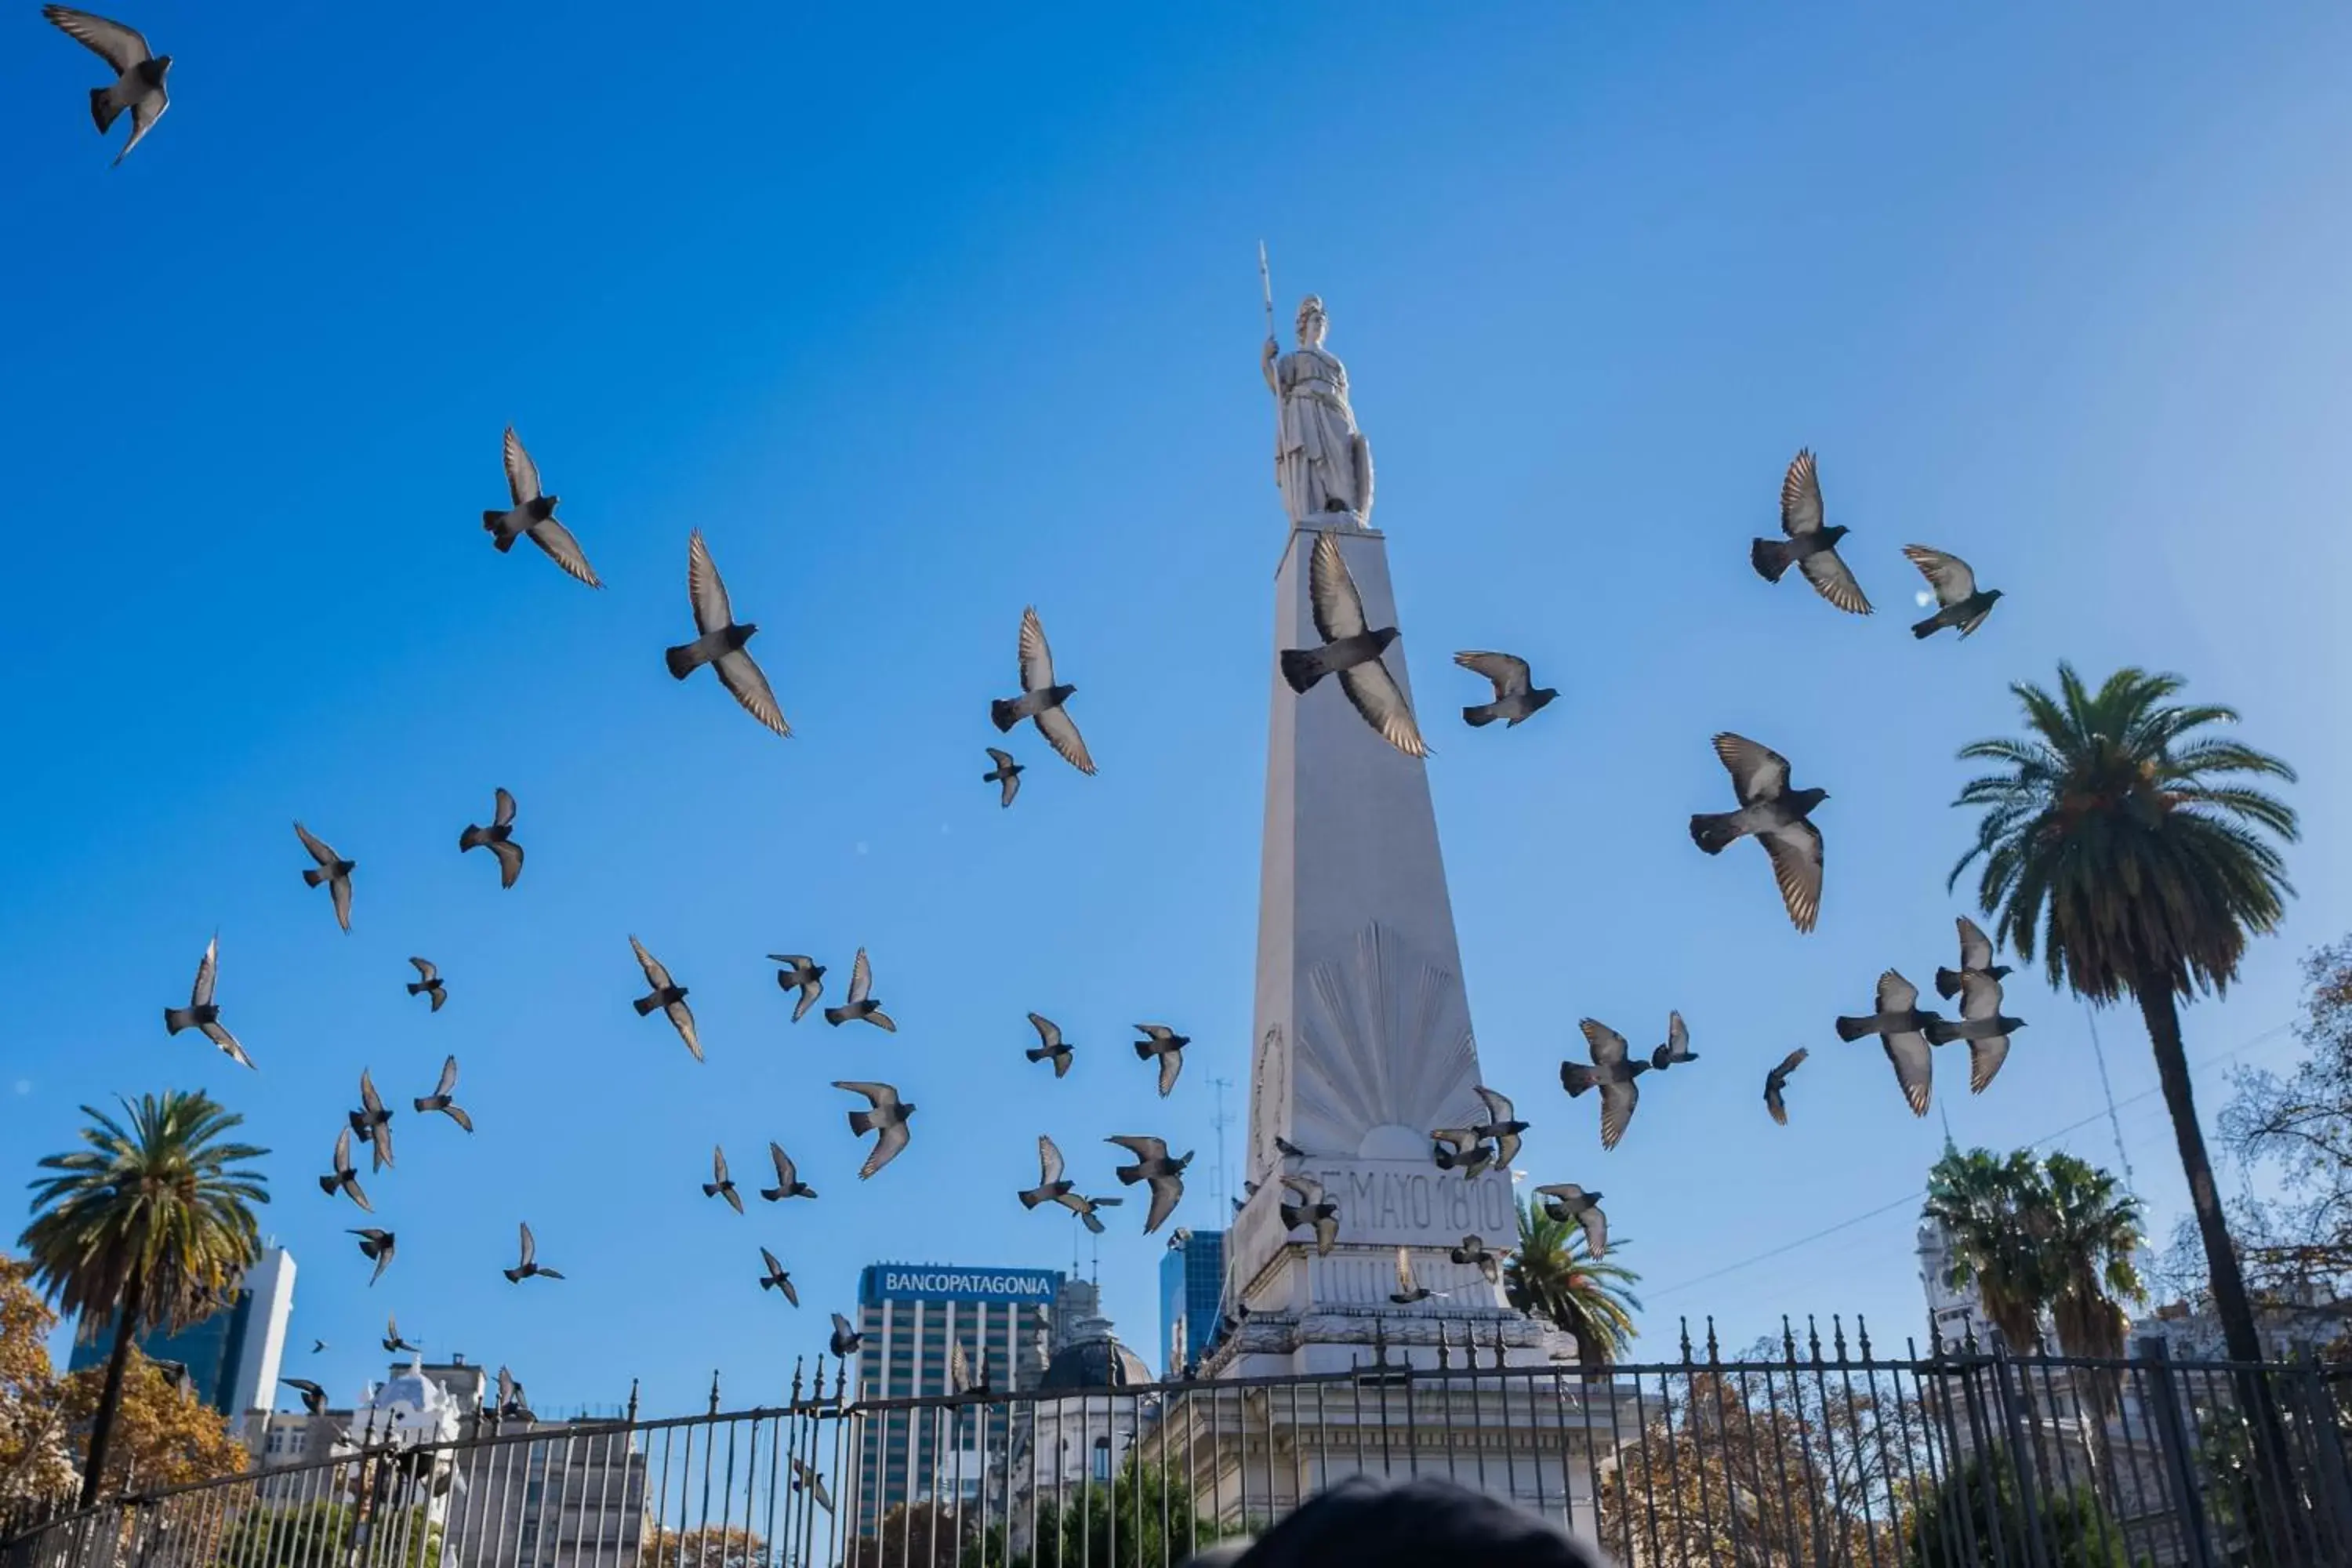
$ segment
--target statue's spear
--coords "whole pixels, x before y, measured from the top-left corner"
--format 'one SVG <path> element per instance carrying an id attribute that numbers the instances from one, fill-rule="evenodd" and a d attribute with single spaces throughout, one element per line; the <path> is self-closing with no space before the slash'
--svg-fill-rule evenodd
<path id="1" fill-rule="evenodd" d="M 1258 246 L 1262 288 L 1267 328 L 1267 336 L 1270 341 L 1275 337 L 1275 323 L 1274 306 L 1270 280 L 1270 272 L 1265 244 L 1262 239 Z"/>

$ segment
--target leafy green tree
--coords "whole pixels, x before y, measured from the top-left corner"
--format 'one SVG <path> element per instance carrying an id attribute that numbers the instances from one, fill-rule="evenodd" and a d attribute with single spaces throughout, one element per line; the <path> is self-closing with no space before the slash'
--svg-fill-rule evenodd
<path id="1" fill-rule="evenodd" d="M 1506 1297 L 1514 1308 L 1576 1335 L 1580 1363 L 1590 1372 L 1620 1361 L 1639 1331 L 1632 1314 L 1642 1307 L 1631 1288 L 1639 1281 L 1640 1274 L 1611 1260 L 1592 1258 L 1580 1226 L 1551 1217 L 1522 1197 L 1517 1200 L 1518 1246 L 1504 1265 Z M 1621 1237 L 1610 1250 L 1613 1258 L 1626 1244 Z"/>
<path id="2" fill-rule="evenodd" d="M 268 1152 L 226 1137 L 243 1121 L 203 1094 L 168 1090 L 122 1103 L 125 1121 L 84 1106 L 92 1124 L 80 1132 L 86 1147 L 42 1159 L 40 1168 L 55 1173 L 34 1182 L 34 1218 L 22 1237 L 38 1282 L 87 1334 L 113 1319 L 116 1335 L 91 1420 L 80 1501 L 89 1507 L 99 1497 L 122 1398 L 124 1378 L 139 1335 L 160 1327 L 177 1331 L 206 1317 L 230 1299 L 259 1250 L 253 1205 L 268 1202 L 266 1176 L 246 1164 Z"/>
<path id="3" fill-rule="evenodd" d="M 1906 1525 L 1904 1568 L 2005 1568 L 2026 1562 L 2055 1568 L 2137 1568 L 2120 1525 L 2087 1488 L 2059 1489 L 2042 1479 L 2032 1512 L 2028 1511 L 2015 1467 L 2005 1449 L 1995 1448 L 1972 1456 L 1957 1475 L 1925 1489 Z"/>
<path id="4" fill-rule="evenodd" d="M 2236 1361 L 2260 1360 L 2255 1324 L 2199 1121 L 2176 1004 L 2184 997 L 2227 989 L 2252 936 L 2275 930 L 2291 890 L 2277 844 L 2297 837 L 2294 811 L 2248 781 L 2294 778 L 2285 762 L 2211 731 L 2238 718 L 2225 706 L 2174 704 L 2181 679 L 2126 668 L 2093 691 L 2064 664 L 2055 695 L 2026 682 L 2012 686 L 2028 720 L 2025 736 L 1977 741 L 1958 754 L 2000 768 L 1964 785 L 1956 805 L 1981 808 L 1977 842 L 1953 868 L 1951 882 L 1979 860 L 1979 903 L 1996 917 L 1996 938 L 2030 961 L 2040 949 L 2050 982 L 2103 1004 L 2131 994 L 2145 1021 L 2186 1175 L 2229 1354 Z"/>
<path id="5" fill-rule="evenodd" d="M 2041 1347 L 2040 1320 L 2051 1294 L 2047 1266 L 2022 1218 L 2042 1184 L 2032 1152 L 2021 1149 L 2003 1157 L 1979 1147 L 1964 1152 L 1951 1148 L 1931 1167 L 1923 1216 L 1939 1222 L 1952 1243 L 1951 1284 L 1976 1288 L 1987 1315 L 2013 1352 L 2030 1353 Z"/>
<path id="6" fill-rule="evenodd" d="M 226 1526 L 213 1561 L 224 1568 L 347 1568 L 358 1511 L 352 1502 L 321 1499 L 300 1504 L 246 1511 Z M 381 1511 L 373 1521 L 372 1534 L 380 1543 L 366 1555 L 372 1565 L 395 1563 L 387 1538 L 403 1542 L 396 1560 L 400 1568 L 431 1568 L 442 1560 L 442 1525 L 426 1522 L 421 1504 Z"/>

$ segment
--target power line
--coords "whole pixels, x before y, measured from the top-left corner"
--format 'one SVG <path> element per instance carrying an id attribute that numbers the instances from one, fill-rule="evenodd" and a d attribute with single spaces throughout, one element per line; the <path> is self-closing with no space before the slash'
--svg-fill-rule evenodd
<path id="1" fill-rule="evenodd" d="M 1737 1272 L 1804 1247 L 1924 1198 L 1924 1187 L 1882 1205 L 1759 1253 L 1662 1289 L 1644 1292 L 1647 1298 L 1654 1300 Z M 2042 1145 L 2105 1118 L 2115 1125 L 2120 1147 L 2120 1124 L 2115 1121 L 2116 1109 L 2160 1095 L 2161 1084 L 2119 1101 L 2107 1095 L 2107 1104 L 2102 1110 L 2028 1142 L 2028 1147 Z M 2195 1059 L 2199 1065 L 2235 1055 L 2287 1031 L 2292 1023 L 2281 1023 L 2224 1051 L 2210 1052 Z"/>

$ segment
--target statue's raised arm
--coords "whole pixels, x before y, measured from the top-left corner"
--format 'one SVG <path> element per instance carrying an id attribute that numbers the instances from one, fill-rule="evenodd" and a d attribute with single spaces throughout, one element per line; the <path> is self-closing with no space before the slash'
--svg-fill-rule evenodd
<path id="1" fill-rule="evenodd" d="M 1297 318 L 1297 347 L 1288 353 L 1276 353 L 1270 341 L 1261 360 L 1278 403 L 1276 463 L 1277 484 L 1292 523 L 1328 520 L 1328 513 L 1350 514 L 1359 524 L 1368 525 L 1373 497 L 1373 468 L 1368 444 L 1357 428 L 1349 403 L 1345 365 L 1323 347 L 1328 323 L 1320 298 L 1310 295 L 1300 305 Z"/>

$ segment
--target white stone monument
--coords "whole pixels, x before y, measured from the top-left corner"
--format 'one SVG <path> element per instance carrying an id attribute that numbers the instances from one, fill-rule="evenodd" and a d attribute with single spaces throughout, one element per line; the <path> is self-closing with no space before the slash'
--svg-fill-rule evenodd
<path id="1" fill-rule="evenodd" d="M 1499 1286 L 1448 1255 L 1472 1234 L 1499 1251 L 1517 1243 L 1510 1173 L 1492 1167 L 1468 1178 L 1433 1162 L 1431 1131 L 1483 1121 L 1477 1057 L 1425 764 L 1385 742 L 1331 680 L 1294 694 L 1269 659 L 1271 721 L 1263 857 L 1247 1174 L 1258 1188 L 1234 1221 L 1227 1243 L 1228 1312 L 1248 1311 L 1201 1369 L 1209 1377 L 1336 1372 L 1370 1359 L 1373 1345 L 1421 1348 L 1413 1360 L 1432 1363 L 1442 1333 L 1454 1347 L 1507 1345 L 1514 1363 L 1544 1363 L 1563 1340 L 1507 1308 Z M 1291 528 L 1276 576 L 1275 650 L 1318 645 L 1308 602 L 1308 559 L 1320 534 L 1336 532 L 1371 627 L 1399 625 L 1381 534 L 1365 525 L 1372 488 L 1370 448 L 1355 424 L 1344 366 L 1326 347 L 1323 304 L 1312 295 L 1299 307 L 1297 350 L 1283 354 L 1269 339 L 1261 363 L 1277 402 L 1276 478 Z M 1318 1257 L 1310 1231 L 1288 1232 L 1278 1218 L 1286 1173 L 1315 1178 L 1339 1206 L 1338 1246 Z M 1409 1305 L 1395 1304 L 1398 1247 L 1408 1248 L 1417 1283 L 1441 1294 Z M 1387 647 L 1387 667 L 1410 700 L 1406 636 Z"/>

